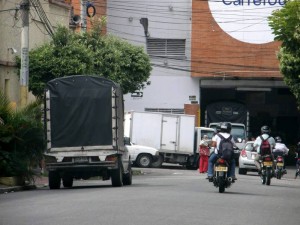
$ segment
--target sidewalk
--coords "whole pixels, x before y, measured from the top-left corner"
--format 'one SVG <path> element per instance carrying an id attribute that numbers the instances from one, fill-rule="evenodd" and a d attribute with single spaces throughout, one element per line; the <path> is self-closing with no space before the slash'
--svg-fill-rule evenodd
<path id="1" fill-rule="evenodd" d="M 30 190 L 48 186 L 48 177 L 42 176 L 39 176 L 35 177 L 35 182 L 30 184 L 27 184 L 23 186 L 9 186 L 1 184 L 0 185 L 0 194 L 6 194 L 10 192 L 13 192 L 25 190 Z"/>

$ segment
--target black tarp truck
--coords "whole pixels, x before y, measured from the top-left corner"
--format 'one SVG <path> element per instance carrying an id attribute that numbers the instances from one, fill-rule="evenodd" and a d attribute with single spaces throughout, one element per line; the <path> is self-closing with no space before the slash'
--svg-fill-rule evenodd
<path id="1" fill-rule="evenodd" d="M 205 113 L 205 125 L 215 129 L 217 125 L 221 122 L 231 122 L 232 126 L 231 133 L 236 143 L 236 144 L 240 151 L 244 146 L 245 142 L 246 142 L 249 129 L 249 112 L 244 104 L 238 102 L 230 101 L 217 101 L 219 102 L 214 102 L 207 105 Z M 235 151 L 237 159 L 239 155 L 239 151 Z"/>
<path id="2" fill-rule="evenodd" d="M 45 154 L 45 158 L 46 168 L 49 173 L 49 189 L 59 189 L 62 181 L 64 187 L 72 187 L 73 183 L 73 179 L 87 179 L 91 177 L 100 177 L 104 180 L 111 179 L 112 186 L 130 185 L 132 182 L 132 174 L 129 154 L 124 145 L 124 133 L 123 122 L 124 118 L 123 99 L 122 91 L 119 85 L 107 79 L 101 77 L 77 75 L 54 79 L 48 82 L 45 91 L 45 130 L 47 138 L 47 148 Z"/>

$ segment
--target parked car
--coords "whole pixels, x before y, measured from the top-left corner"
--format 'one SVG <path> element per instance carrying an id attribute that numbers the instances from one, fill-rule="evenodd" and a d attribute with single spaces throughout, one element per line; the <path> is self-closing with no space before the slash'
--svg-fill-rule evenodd
<path id="1" fill-rule="evenodd" d="M 140 145 L 136 145 L 130 142 L 130 138 L 126 137 L 124 138 L 125 142 L 125 149 L 126 147 L 130 155 L 132 163 L 136 166 L 145 168 L 147 167 L 151 167 L 153 162 L 154 162 L 158 159 L 159 155 L 159 151 L 156 149 L 152 147 L 144 146 Z"/>
<path id="2" fill-rule="evenodd" d="M 256 150 L 253 147 L 253 145 L 254 141 L 247 141 L 245 145 L 240 152 L 239 161 L 239 174 L 246 175 L 248 171 L 257 171 L 257 169 L 254 163 L 254 160 L 257 154 Z"/>

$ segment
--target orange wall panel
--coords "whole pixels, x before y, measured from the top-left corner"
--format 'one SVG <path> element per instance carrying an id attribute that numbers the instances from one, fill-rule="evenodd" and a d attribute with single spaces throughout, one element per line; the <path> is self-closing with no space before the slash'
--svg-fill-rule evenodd
<path id="1" fill-rule="evenodd" d="M 221 29 L 214 19 L 210 11 L 209 6 L 207 1 L 201 1 L 193 0 L 192 9 L 192 32 L 191 55 L 192 61 L 191 66 L 193 77 L 219 77 L 242 78 L 282 78 L 279 69 L 279 62 L 276 56 L 280 46 L 280 42 L 272 42 L 265 44 L 251 44 L 240 41 L 233 38 Z"/>

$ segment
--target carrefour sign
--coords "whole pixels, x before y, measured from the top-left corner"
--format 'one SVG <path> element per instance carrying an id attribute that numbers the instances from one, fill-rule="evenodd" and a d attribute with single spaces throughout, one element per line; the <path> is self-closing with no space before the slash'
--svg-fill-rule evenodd
<path id="1" fill-rule="evenodd" d="M 268 24 L 268 18 L 274 10 L 280 9 L 285 4 L 285 0 L 208 0 L 210 10 L 215 20 L 221 28 L 225 32 L 232 37 L 240 41 L 248 43 L 258 44 L 262 44 L 274 41 L 274 36 L 271 29 Z"/>

